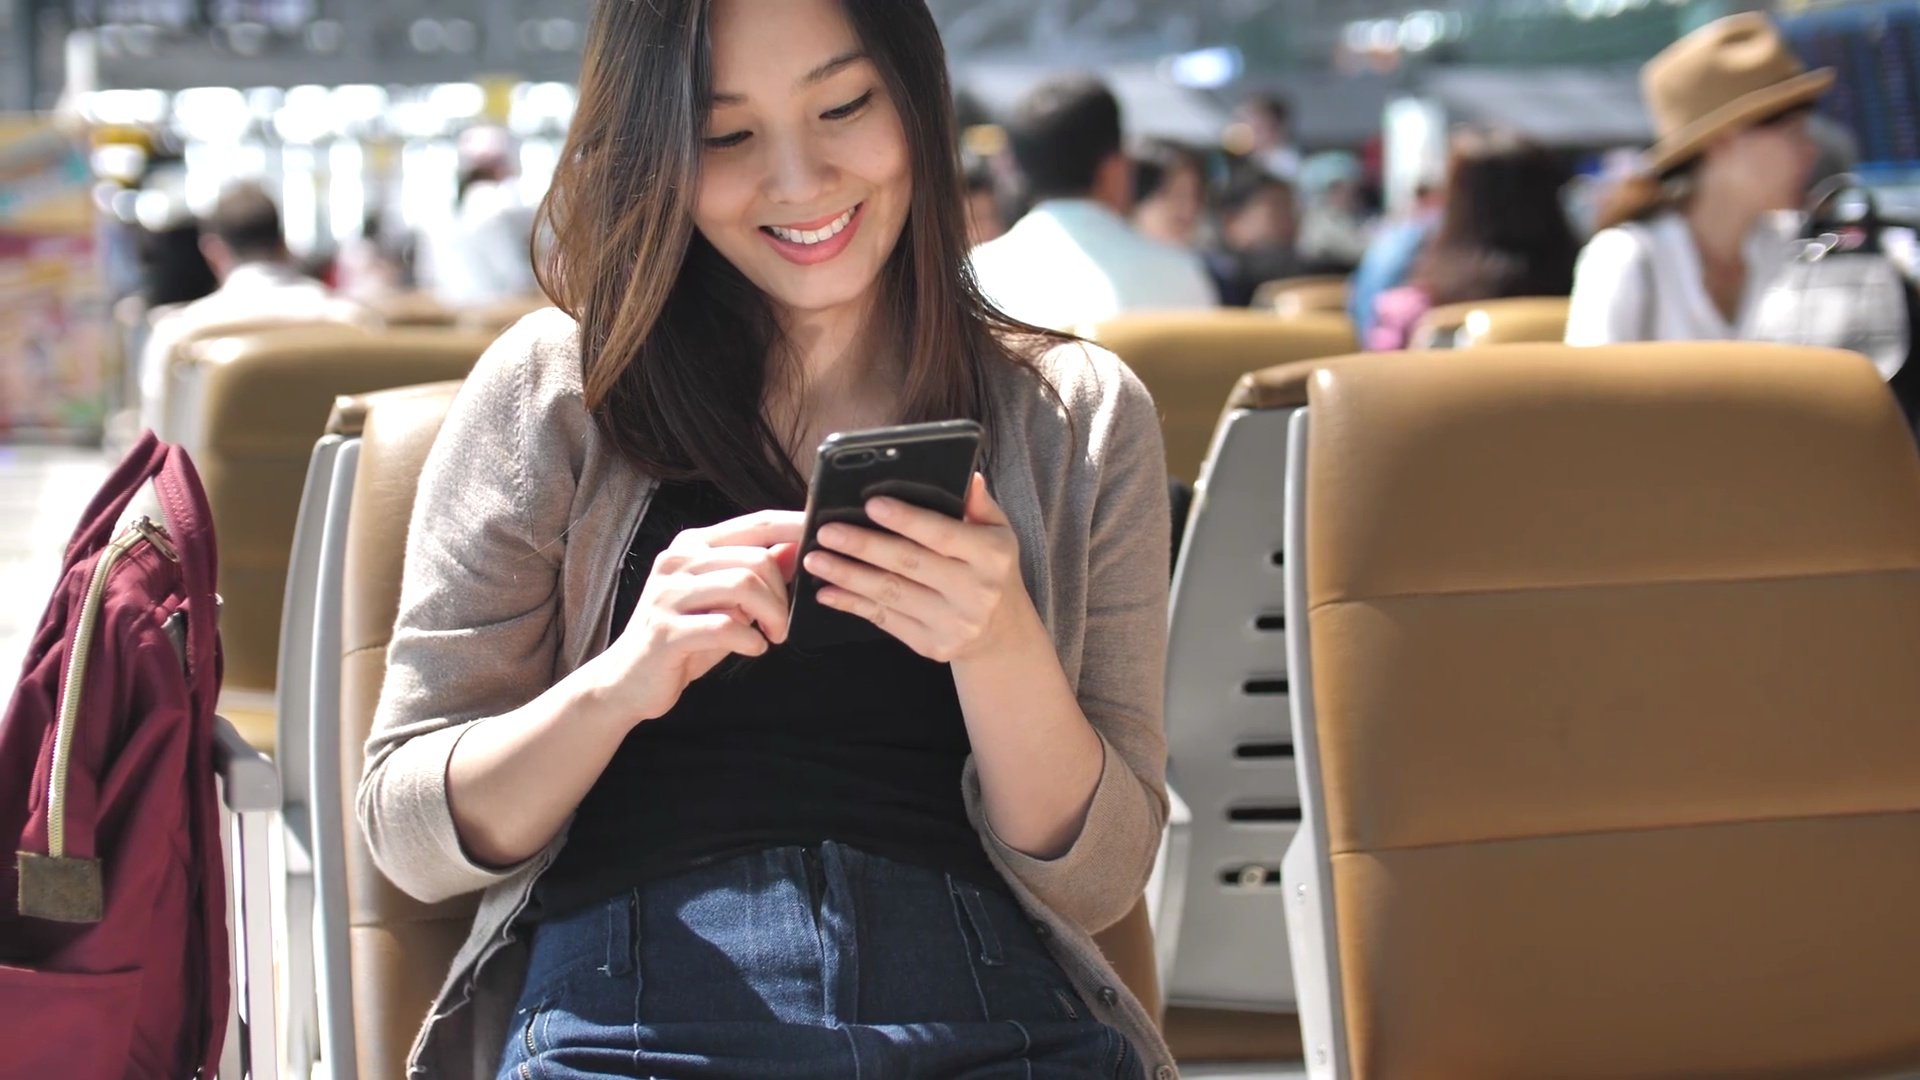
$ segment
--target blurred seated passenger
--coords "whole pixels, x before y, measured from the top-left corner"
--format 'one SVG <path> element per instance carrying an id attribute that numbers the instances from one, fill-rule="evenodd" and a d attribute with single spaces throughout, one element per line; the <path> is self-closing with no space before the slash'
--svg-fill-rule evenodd
<path id="1" fill-rule="evenodd" d="M 1257 165 L 1268 174 L 1290 182 L 1298 180 L 1302 164 L 1302 155 L 1294 143 L 1291 105 L 1285 98 L 1271 94 L 1255 94 L 1244 99 L 1235 111 L 1236 120 L 1245 127 L 1251 138 L 1250 156 Z"/>
<path id="2" fill-rule="evenodd" d="M 1223 305 L 1237 307 L 1249 306 L 1257 287 L 1266 282 L 1300 275 L 1304 270 L 1295 248 L 1300 223 L 1292 184 L 1256 168 L 1245 168 L 1226 184 L 1216 201 L 1220 248 L 1208 254 L 1207 261 Z"/>
<path id="3" fill-rule="evenodd" d="M 1364 342 L 1371 349 L 1405 348 L 1412 330 L 1429 309 L 1442 305 L 1523 296 L 1565 296 L 1571 290 L 1579 244 L 1570 227 L 1559 194 L 1571 176 L 1566 165 L 1541 146 L 1509 133 L 1467 131 L 1454 136 L 1443 213 L 1436 231 L 1419 256 L 1410 284 L 1378 295 L 1374 323 Z"/>
<path id="4" fill-rule="evenodd" d="M 1325 274 L 1352 272 L 1364 255 L 1370 239 L 1360 161 L 1351 153 L 1332 151 L 1314 154 L 1302 164 L 1299 182 L 1305 205 L 1299 230 L 1298 251 L 1308 273 Z"/>
<path id="5" fill-rule="evenodd" d="M 1382 227 L 1376 232 L 1349 283 L 1348 312 L 1360 340 L 1364 342 L 1373 325 L 1376 298 L 1382 293 L 1407 283 L 1410 279 L 1422 250 L 1438 226 L 1444 206 L 1444 185 L 1437 176 L 1430 182 L 1422 183 L 1416 191 L 1414 204 L 1405 216 Z"/>
<path id="6" fill-rule="evenodd" d="M 1752 320 L 1755 303 L 1788 257 L 1788 248 L 1771 224 L 1777 214 L 1801 207 L 1820 151 L 1809 131 L 1809 112 L 1834 81 L 1831 69 L 1808 73 L 1765 14 L 1745 13 L 1722 18 L 1685 36 L 1644 65 L 1641 85 L 1659 139 L 1644 157 L 1641 172 L 1617 186 L 1600 215 L 1598 231 L 1580 255 L 1565 341 L 1580 346 L 1626 341 L 1738 339 Z"/>
<path id="7" fill-rule="evenodd" d="M 1002 237 L 974 250 L 973 267 L 982 290 L 999 309 L 1031 325 L 1061 329 L 1099 322 L 1126 311 L 1215 307 L 1216 294 L 1198 256 L 1146 238 L 1125 220 L 1132 207 L 1132 166 L 1123 152 L 1120 107 L 1111 92 L 1097 78 L 1075 75 L 1043 84 L 1022 103 L 1008 128 L 1013 154 L 1037 205 Z"/>
<path id="8" fill-rule="evenodd" d="M 968 242 L 970 248 L 997 238 L 1006 232 L 1005 217 L 1002 208 L 1001 193 L 989 160 L 970 154 L 963 157 Z"/>
<path id="9" fill-rule="evenodd" d="M 141 423 L 176 441 L 188 433 L 168 431 L 161 410 L 165 400 L 168 359 L 178 344 L 197 333 L 224 324 L 265 320 L 362 322 L 370 317 L 361 307 L 331 294 L 323 284 L 302 272 L 285 245 L 278 206 L 258 183 L 242 181 L 223 190 L 210 214 L 201 221 L 200 249 L 220 284 L 218 289 L 155 322 L 140 359 Z"/>
<path id="10" fill-rule="evenodd" d="M 141 230 L 136 240 L 137 257 L 140 265 L 141 293 L 149 310 L 167 305 L 187 303 L 203 298 L 219 287 L 219 281 L 201 248 L 201 226 L 190 215 L 154 230 Z"/>
<path id="11" fill-rule="evenodd" d="M 472 308 L 537 293 L 531 253 L 534 211 L 519 195 L 515 148 L 509 135 L 500 128 L 487 126 L 467 129 L 459 140 L 460 165 L 454 216 L 427 230 L 421 243 L 419 273 L 423 287 L 449 308 Z"/>
<path id="12" fill-rule="evenodd" d="M 403 274 L 399 261 L 388 249 L 383 215 L 379 209 L 371 209 L 364 215 L 362 234 L 342 245 L 335 262 L 338 293 L 356 301 L 371 304 L 401 291 Z"/>
<path id="13" fill-rule="evenodd" d="M 1142 235 L 1167 245 L 1185 249 L 1198 248 L 1205 205 L 1204 161 L 1196 150 L 1169 140 L 1156 139 L 1145 142 L 1134 154 L 1134 205 L 1132 224 Z"/>

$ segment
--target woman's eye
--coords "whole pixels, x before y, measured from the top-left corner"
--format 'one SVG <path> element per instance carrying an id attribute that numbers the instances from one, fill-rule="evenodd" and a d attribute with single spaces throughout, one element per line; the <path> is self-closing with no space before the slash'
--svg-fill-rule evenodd
<path id="1" fill-rule="evenodd" d="M 703 140 L 704 144 L 707 148 L 717 150 L 730 148 L 741 144 L 750 136 L 750 132 L 740 131 L 721 136 L 709 137 Z"/>
<path id="2" fill-rule="evenodd" d="M 874 95 L 874 91 L 870 90 L 858 98 L 848 103 L 829 110 L 822 114 L 822 119 L 835 120 L 847 119 L 857 114 L 869 104 Z"/>

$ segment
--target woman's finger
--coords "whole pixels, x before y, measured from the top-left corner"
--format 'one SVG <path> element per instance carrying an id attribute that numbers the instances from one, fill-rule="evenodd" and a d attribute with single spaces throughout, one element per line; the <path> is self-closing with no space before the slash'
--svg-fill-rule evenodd
<path id="1" fill-rule="evenodd" d="M 816 551 L 807 555 L 806 568 L 824 581 L 879 607 L 923 621 L 936 618 L 938 612 L 948 606 L 941 594 L 905 577 L 855 560 L 821 551 Z"/>
<path id="2" fill-rule="evenodd" d="M 970 532 L 979 527 L 961 522 L 938 512 L 921 508 L 889 497 L 878 497 L 868 501 L 865 508 L 875 523 L 945 557 L 966 561 L 968 552 L 972 549 Z"/>
<path id="3" fill-rule="evenodd" d="M 964 516 L 965 520 L 972 523 L 996 526 L 1008 526 L 1010 522 L 1004 511 L 990 493 L 984 476 L 977 472 L 973 476 L 965 505 Z"/>
<path id="4" fill-rule="evenodd" d="M 733 619 L 730 615 L 722 613 L 700 613 L 674 616 L 667 622 L 665 635 L 668 645 L 684 654 L 704 652 L 725 652 L 748 656 L 761 656 L 769 649 L 769 641 L 762 633 Z"/>
<path id="5" fill-rule="evenodd" d="M 785 603 L 788 595 L 788 575 L 781 565 L 779 549 L 744 546 L 731 546 L 691 550 L 684 554 L 674 567 L 675 573 L 706 574 L 740 568 L 751 569 L 760 577 L 779 602 Z"/>
<path id="6" fill-rule="evenodd" d="M 801 540 L 804 526 L 804 513 L 797 511 L 765 510 L 732 519 L 704 528 L 689 531 L 707 545 L 712 547 L 735 546 L 769 547 L 784 543 L 796 543 Z"/>
<path id="7" fill-rule="evenodd" d="M 685 577 L 662 598 L 674 612 L 684 614 L 742 612 L 773 642 L 786 639 L 788 607 L 767 585 L 758 573 L 744 566 Z"/>
<path id="8" fill-rule="evenodd" d="M 824 606 L 856 615 L 869 621 L 923 657 L 938 659 L 933 649 L 933 636 L 929 627 L 919 620 L 898 610 L 883 606 L 873 600 L 836 586 L 826 586 L 819 591 L 818 598 Z"/>
<path id="9" fill-rule="evenodd" d="M 818 538 L 821 546 L 859 561 L 896 574 L 939 592 L 948 592 L 965 572 L 965 564 L 938 554 L 917 542 L 896 534 L 844 524 L 834 524 L 821 528 Z"/>

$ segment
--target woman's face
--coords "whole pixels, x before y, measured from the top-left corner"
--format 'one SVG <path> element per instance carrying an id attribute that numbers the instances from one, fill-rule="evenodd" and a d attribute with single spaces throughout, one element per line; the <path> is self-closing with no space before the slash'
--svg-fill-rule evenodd
<path id="1" fill-rule="evenodd" d="M 694 213 L 696 227 L 709 243 L 775 302 L 793 313 L 816 312 L 866 300 L 900 237 L 912 197 L 911 156 L 897 108 L 837 0 L 715 0 L 711 31 L 714 94 L 707 120 L 700 182 Z"/>
<path id="2" fill-rule="evenodd" d="M 1776 121 L 1744 129 L 1721 140 L 1709 152 L 1710 166 L 1727 179 L 1727 184 L 1738 189 L 1755 212 L 1790 210 L 1802 207 L 1821 151 L 1811 132 L 1809 113 L 1801 112 Z"/>
<path id="3" fill-rule="evenodd" d="M 1188 164 L 1180 164 L 1170 170 L 1159 188 L 1149 197 L 1139 201 L 1135 209 L 1135 224 L 1145 234 L 1164 243 L 1190 248 L 1196 243 L 1198 229 L 1204 209 L 1203 183 L 1199 170 Z"/>

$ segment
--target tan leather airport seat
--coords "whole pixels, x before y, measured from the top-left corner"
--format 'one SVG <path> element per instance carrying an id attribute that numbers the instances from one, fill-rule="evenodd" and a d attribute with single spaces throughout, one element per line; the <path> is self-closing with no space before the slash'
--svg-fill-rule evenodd
<path id="1" fill-rule="evenodd" d="M 1349 292 L 1348 278 L 1338 275 L 1312 275 L 1280 279 L 1263 283 L 1256 288 L 1250 306 L 1255 309 L 1286 316 L 1314 313 L 1346 313 Z"/>
<path id="2" fill-rule="evenodd" d="M 1350 323 L 1344 315 L 1323 314 L 1283 319 L 1258 311 L 1224 309 L 1208 311 L 1126 315 L 1085 330 L 1091 339 L 1115 352 L 1139 375 L 1153 395 L 1161 416 L 1170 475 L 1190 482 L 1198 478 L 1222 405 L 1243 373 L 1290 361 L 1353 353 L 1357 347 Z"/>
<path id="3" fill-rule="evenodd" d="M 1564 337 L 1569 302 L 1567 297 L 1517 297 L 1446 305 L 1431 310 L 1416 325 L 1409 339 L 1410 348 L 1455 347 L 1474 347 L 1498 344 L 1561 342 Z"/>
<path id="4" fill-rule="evenodd" d="M 365 301 L 380 317 L 388 328 L 454 327 L 458 314 L 430 294 L 422 291 L 407 291 L 394 293 Z"/>
<path id="5" fill-rule="evenodd" d="M 330 425 L 341 433 L 361 435 L 361 455 L 349 521 L 343 611 L 342 723 L 339 738 L 341 788 L 337 805 L 345 820 L 349 931 L 358 1071 L 362 1080 L 401 1080 L 408 1050 L 471 923 L 477 894 L 425 906 L 392 886 L 375 866 L 354 817 L 356 787 L 364 765 L 364 748 L 386 670 L 386 648 L 397 616 L 406 532 L 421 468 L 459 384 L 447 383 L 359 395 L 338 401 Z M 1151 930 L 1144 901 L 1097 939 L 1119 975 L 1153 1015 L 1160 1009 Z"/>
<path id="6" fill-rule="evenodd" d="M 1920 1067 L 1920 464 L 1896 409 L 1872 367 L 1852 353 L 1720 343 L 1610 347 L 1495 346 L 1435 361 L 1389 355 L 1314 376 L 1306 461 L 1304 595 L 1337 962 L 1351 1076 L 1369 1078 L 1893 1077 Z"/>
<path id="7" fill-rule="evenodd" d="M 401 1080 L 407 1052 L 470 926 L 479 895 L 473 894 L 435 905 L 423 905 L 392 886 L 374 864 L 354 816 L 355 790 L 364 765 L 364 750 L 385 672 L 386 649 L 397 613 L 407 527 L 421 467 L 458 388 L 457 382 L 430 388 L 409 388 L 361 396 L 336 410 L 340 424 L 358 424 L 362 442 L 349 522 L 342 608 L 342 665 L 339 790 L 334 806 L 345 820 L 348 929 L 358 1073 L 362 1080 Z"/>
<path id="8" fill-rule="evenodd" d="M 280 618 L 286 572 L 307 460 L 338 394 L 462 377 L 492 339 L 485 335 L 416 330 L 361 334 L 278 329 L 240 337 L 223 337 L 201 344 L 196 361 L 203 366 L 205 442 L 196 458 L 212 506 L 219 535 L 225 686 L 235 691 L 270 691 L 274 687 Z"/>
<path id="9" fill-rule="evenodd" d="M 543 294 L 523 297 L 515 297 L 473 308 L 457 311 L 454 324 L 461 330 L 499 334 L 525 316 L 552 304 Z"/>

